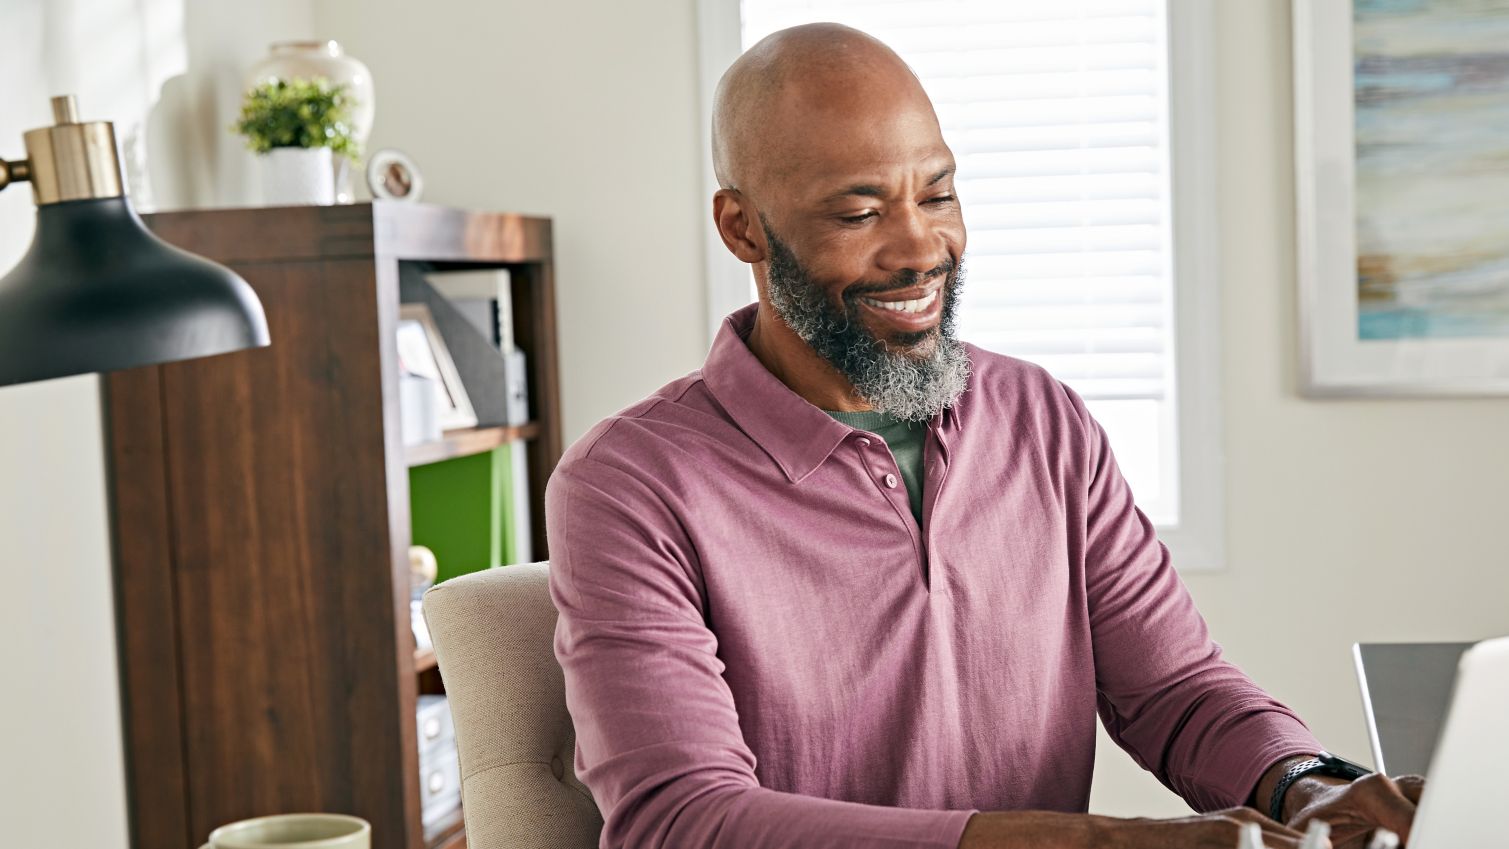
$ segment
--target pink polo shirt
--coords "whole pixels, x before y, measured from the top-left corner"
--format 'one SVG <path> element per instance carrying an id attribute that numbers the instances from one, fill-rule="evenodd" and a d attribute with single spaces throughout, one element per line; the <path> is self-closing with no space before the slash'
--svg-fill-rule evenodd
<path id="1" fill-rule="evenodd" d="M 924 521 L 919 529 L 893 459 L 883 440 L 841 424 L 788 389 L 753 356 L 745 342 L 755 314 L 751 305 L 727 318 L 703 367 L 597 425 L 569 449 L 549 481 L 546 504 L 553 597 L 560 613 L 555 646 L 577 735 L 576 770 L 605 816 L 602 847 L 955 847 L 973 811 L 1030 809 L 1083 812 L 1089 796 L 1097 714 L 1131 756 L 1201 811 L 1243 804 L 1266 767 L 1287 756 L 1320 749 L 1299 718 L 1225 661 L 1116 465 L 1104 433 L 1077 395 L 1038 366 L 970 346 L 973 373 L 961 401 L 930 422 L 924 452 Z"/>

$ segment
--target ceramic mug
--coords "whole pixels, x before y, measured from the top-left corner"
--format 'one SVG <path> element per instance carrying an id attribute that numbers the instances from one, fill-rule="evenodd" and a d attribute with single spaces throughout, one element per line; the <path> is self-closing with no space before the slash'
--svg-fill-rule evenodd
<path id="1" fill-rule="evenodd" d="M 367 821 L 354 816 L 324 813 L 297 813 L 261 817 L 231 823 L 215 829 L 202 849 L 371 849 L 371 827 Z"/>

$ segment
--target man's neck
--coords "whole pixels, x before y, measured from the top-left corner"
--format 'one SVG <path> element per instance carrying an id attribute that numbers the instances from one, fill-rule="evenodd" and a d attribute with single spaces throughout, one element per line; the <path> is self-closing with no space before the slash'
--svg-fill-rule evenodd
<path id="1" fill-rule="evenodd" d="M 794 392 L 820 409 L 843 412 L 859 412 L 872 410 L 871 405 L 857 397 L 849 380 L 816 352 L 775 315 L 769 304 L 761 300 L 747 342 L 750 351 L 773 375 Z"/>

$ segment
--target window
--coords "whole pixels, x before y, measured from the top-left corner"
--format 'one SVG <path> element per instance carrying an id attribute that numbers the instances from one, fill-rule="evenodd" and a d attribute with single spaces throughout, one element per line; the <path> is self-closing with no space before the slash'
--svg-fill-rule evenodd
<path id="1" fill-rule="evenodd" d="M 1214 352 L 1213 189 L 1209 181 L 1208 83 L 1208 12 L 1199 0 L 1058 0 L 1052 4 L 998 0 L 702 0 L 704 103 L 722 71 L 738 52 L 780 28 L 811 21 L 838 21 L 871 33 L 895 49 L 922 79 L 958 163 L 957 186 L 969 234 L 959 332 L 976 345 L 1039 363 L 1080 393 L 1104 428 L 1141 509 L 1156 523 L 1182 569 L 1210 568 L 1219 564 L 1221 521 L 1218 405 Z M 710 245 L 710 316 L 714 321 L 754 296 L 747 268 L 728 269 L 715 234 Z"/>

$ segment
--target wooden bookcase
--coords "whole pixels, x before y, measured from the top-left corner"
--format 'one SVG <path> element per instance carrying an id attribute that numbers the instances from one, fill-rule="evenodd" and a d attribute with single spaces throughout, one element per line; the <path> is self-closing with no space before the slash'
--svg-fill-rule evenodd
<path id="1" fill-rule="evenodd" d="M 268 314 L 272 344 L 266 348 L 109 374 L 101 381 L 111 479 L 110 504 L 131 838 L 135 849 L 196 849 L 219 824 L 247 817 L 300 810 L 352 813 L 372 822 L 374 849 L 455 849 L 466 843 L 459 817 L 426 835 L 421 825 L 415 694 L 440 687 L 432 653 L 414 651 L 409 609 L 409 466 L 487 451 L 517 439 L 526 441 L 534 560 L 546 558 L 542 490 L 562 451 L 550 220 L 416 204 L 378 202 L 343 206 L 202 210 L 143 216 L 159 237 L 233 268 L 254 287 Z M 531 421 L 525 425 L 448 432 L 440 442 L 405 448 L 400 430 L 396 341 L 401 274 L 417 269 L 504 267 L 511 270 L 516 340 L 528 357 Z"/>

